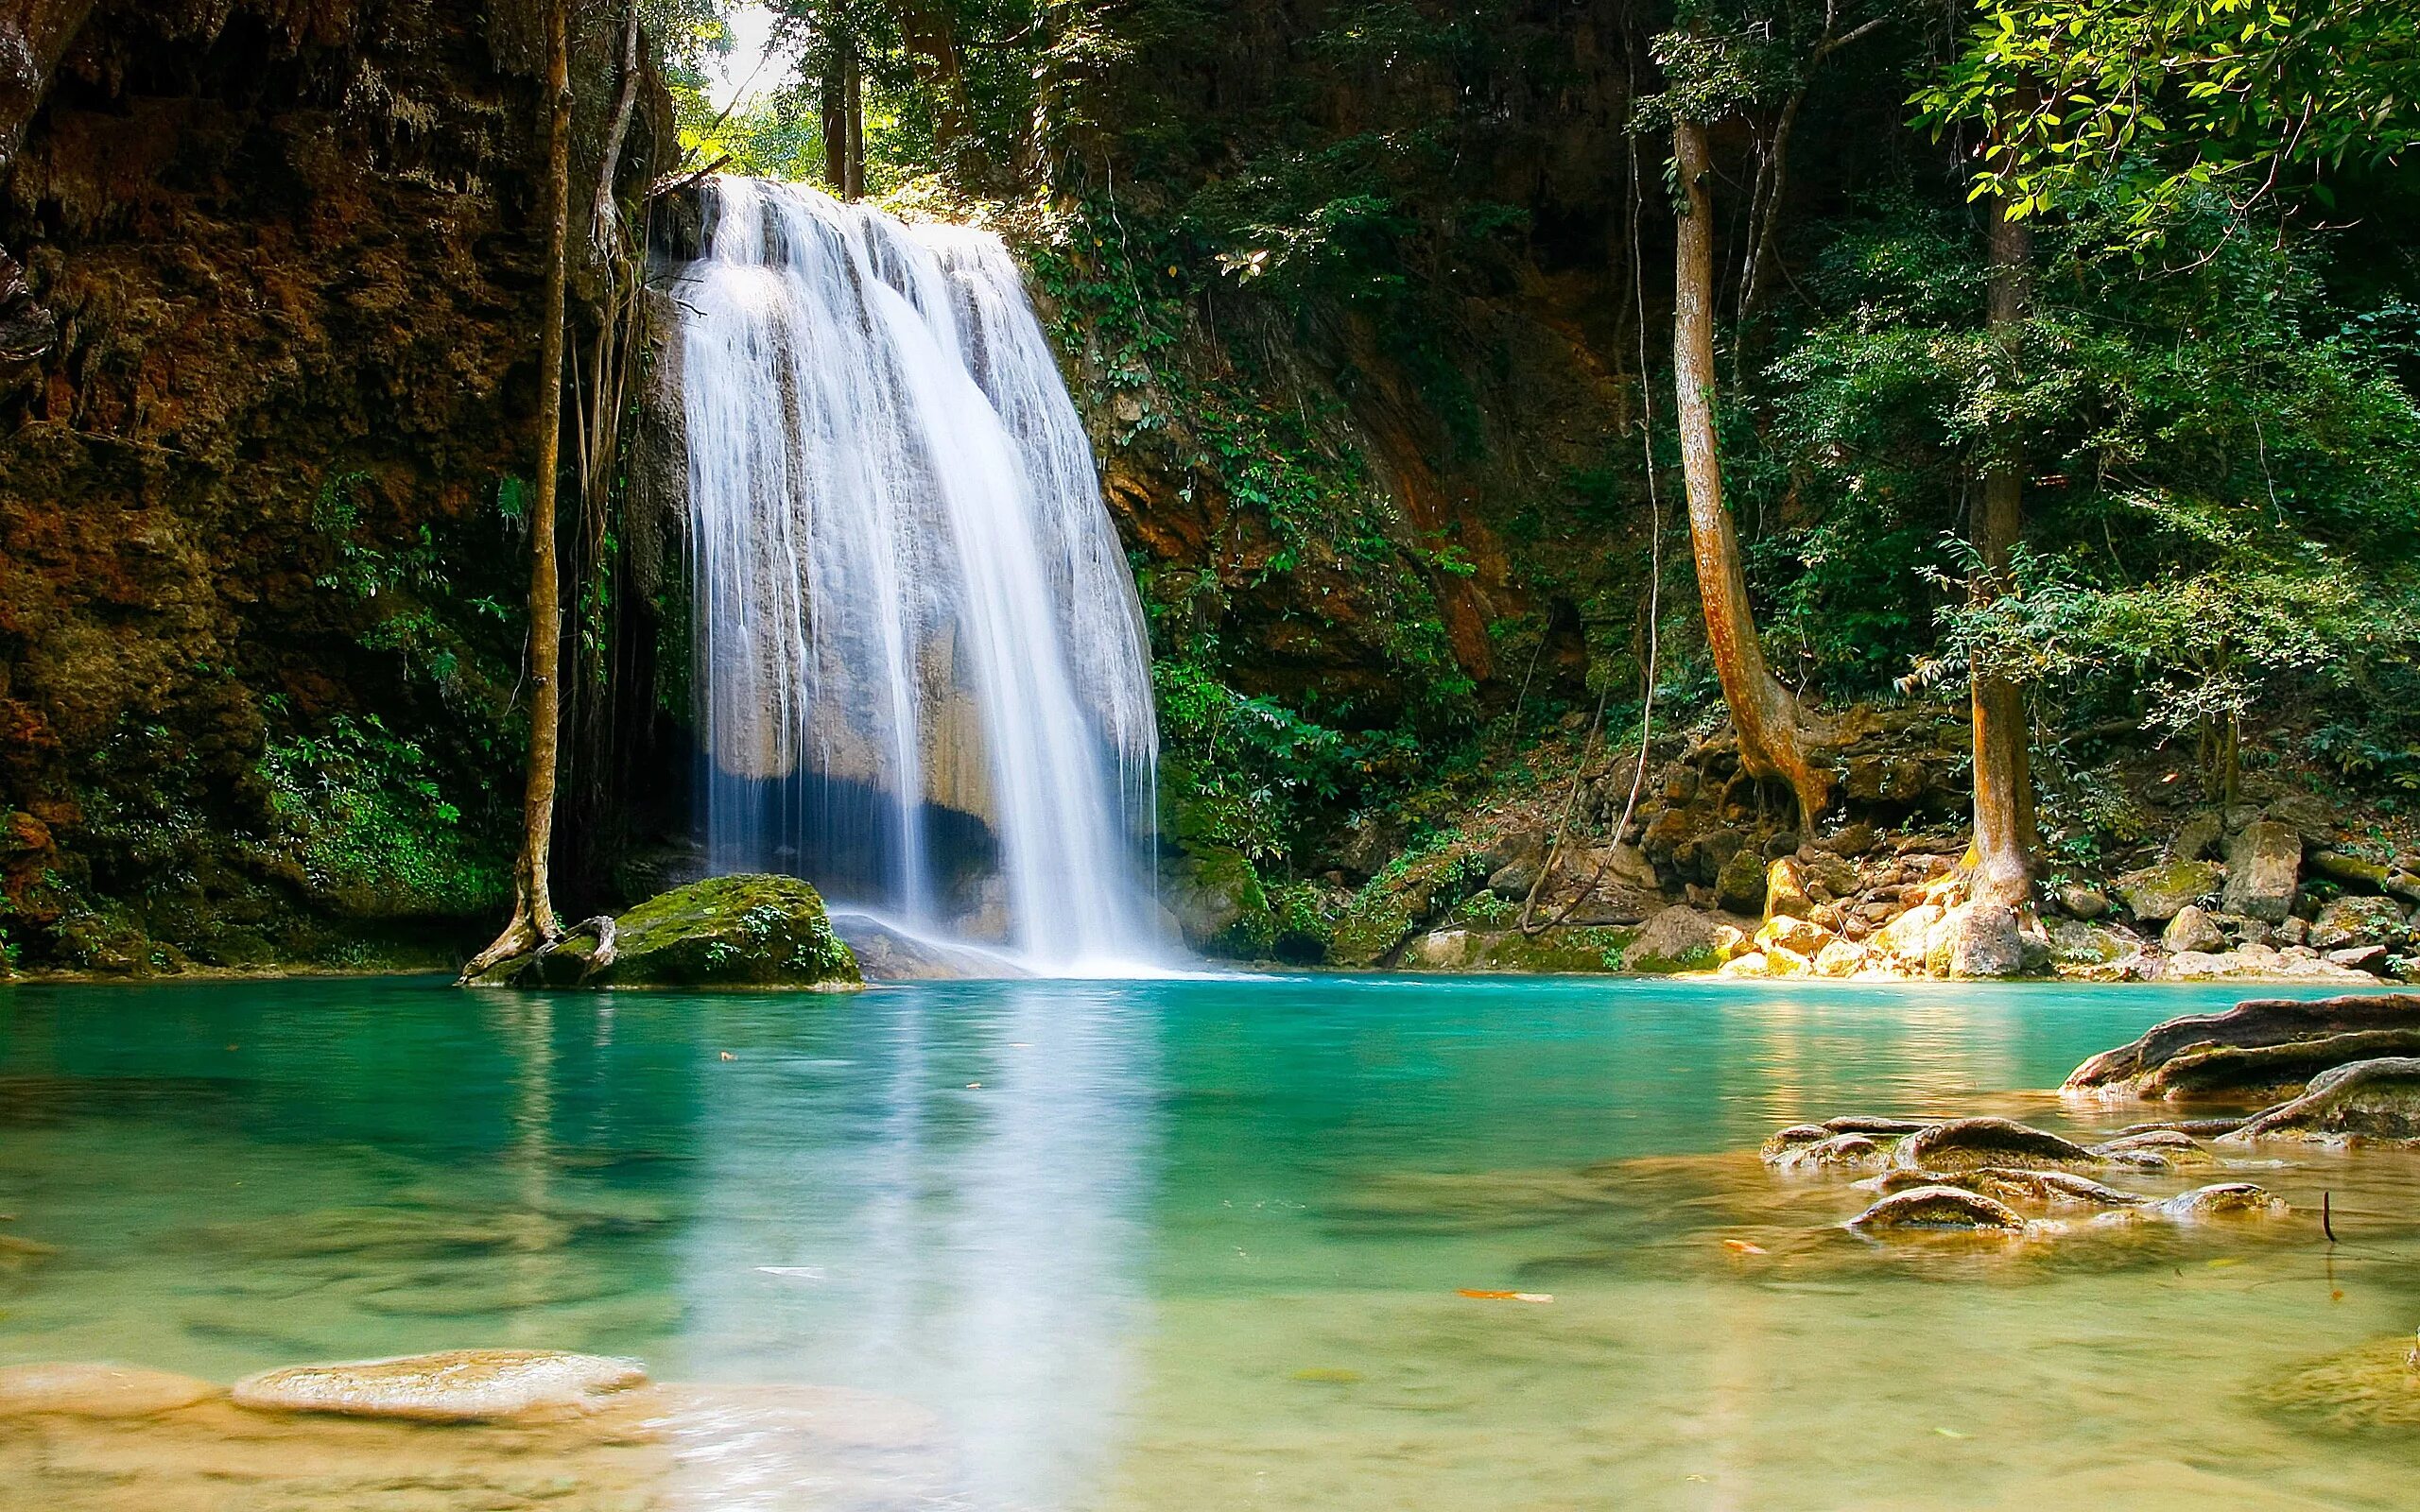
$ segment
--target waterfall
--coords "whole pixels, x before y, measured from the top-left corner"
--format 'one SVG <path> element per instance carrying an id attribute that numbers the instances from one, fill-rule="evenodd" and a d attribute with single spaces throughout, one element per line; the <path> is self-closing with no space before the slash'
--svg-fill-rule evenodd
<path id="1" fill-rule="evenodd" d="M 1140 604 L 1102 500 L 1088 440 L 1012 261 L 996 236 L 968 228 L 908 224 L 797 185 L 723 176 L 706 187 L 704 252 L 676 283 L 689 486 L 702 833 L 714 870 L 779 869 L 805 875 L 838 900 L 878 907 L 913 924 L 1003 939 L 1047 970 L 1106 969 L 1155 954 L 1157 909 L 1137 860 L 1153 833 L 1156 739 Z"/>

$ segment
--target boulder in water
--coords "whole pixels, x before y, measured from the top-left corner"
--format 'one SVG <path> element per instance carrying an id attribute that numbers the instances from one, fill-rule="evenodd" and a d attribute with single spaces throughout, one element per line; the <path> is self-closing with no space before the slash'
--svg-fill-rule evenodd
<path id="1" fill-rule="evenodd" d="M 2015 1210 L 1992 1197 L 1951 1185 L 1916 1186 L 1885 1195 L 1848 1222 L 1852 1228 L 1867 1230 L 1950 1230 L 2024 1232 L 2030 1225 Z"/>
<path id="2" fill-rule="evenodd" d="M 2220 1142 L 2245 1144 L 2265 1138 L 2290 1138 L 2328 1142 L 2368 1141 L 2420 1145 L 2420 1057 L 2397 1057 L 2363 1060 L 2333 1068 L 2313 1078 L 2303 1096 L 2263 1113 Z"/>
<path id="3" fill-rule="evenodd" d="M 2200 1187 L 2157 1204 L 2157 1211 L 2169 1217 L 2187 1220 L 2227 1216 L 2256 1217 L 2281 1216 L 2289 1211 L 2287 1203 L 2269 1194 L 2263 1188 L 2249 1182 L 2227 1182 Z"/>
<path id="4" fill-rule="evenodd" d="M 2003 1118 L 1979 1117 L 1948 1121 L 1924 1129 L 1901 1141 L 1893 1155 L 1893 1164 L 1905 1168 L 1952 1172 L 1984 1166 L 2029 1169 L 2097 1165 L 2102 1160 L 2089 1150 L 2052 1133 Z"/>
<path id="5" fill-rule="evenodd" d="M 832 929 L 853 954 L 864 978 L 870 982 L 988 979 L 1029 976 L 1031 972 L 1003 953 L 918 935 L 871 914 L 835 910 L 829 916 Z"/>
<path id="6" fill-rule="evenodd" d="M 2091 1057 L 2070 1074 L 2065 1084 L 2066 1091 L 2135 1091 L 2152 1074 L 2177 1057 L 2224 1047 L 2257 1048 L 2371 1030 L 2420 1030 L 2420 995 L 2377 994 L 2306 1001 L 2276 999 L 2250 1000 L 2221 1013 L 2186 1015 L 2163 1022 L 2131 1043 Z"/>
<path id="7" fill-rule="evenodd" d="M 2276 1045 L 2244 1047 L 2219 1045 L 2186 1051 L 2135 1081 L 2134 1091 L 2141 1097 L 2171 1101 L 2217 1097 L 2258 1097 L 2269 1100 L 2301 1091 L 2312 1076 L 2353 1061 L 2396 1056 L 2420 1055 L 2420 1025 L 2410 1029 L 2379 1029 L 2320 1037 Z"/>
<path id="8" fill-rule="evenodd" d="M 42 1415 L 99 1418 L 148 1417 L 190 1406 L 219 1395 L 218 1388 L 209 1383 L 163 1371 L 83 1363 L 46 1363 L 0 1367 L 0 1417 Z"/>
<path id="9" fill-rule="evenodd" d="M 607 1395 L 646 1383 L 646 1370 L 633 1360 L 544 1350 L 468 1349 L 366 1361 L 285 1367 L 259 1373 L 235 1383 L 232 1396 L 237 1405 L 257 1411 L 321 1413 L 436 1422 L 510 1421 L 578 1414 L 595 1409 Z"/>
<path id="10" fill-rule="evenodd" d="M 709 879 L 662 893 L 612 920 L 610 927 L 514 966 L 525 971 L 521 979 L 552 986 L 688 987 L 849 989 L 863 985 L 856 960 L 832 930 L 821 897 L 801 879 L 770 874 L 741 874 Z"/>

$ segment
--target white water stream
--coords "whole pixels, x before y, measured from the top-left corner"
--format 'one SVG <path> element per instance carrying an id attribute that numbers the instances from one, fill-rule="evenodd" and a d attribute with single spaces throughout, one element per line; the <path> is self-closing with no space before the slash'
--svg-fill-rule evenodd
<path id="1" fill-rule="evenodd" d="M 1138 862 L 1152 843 L 1156 740 L 1140 604 L 1101 497 L 1090 445 L 1011 260 L 997 237 L 970 228 L 914 225 L 794 185 L 724 176 L 706 189 L 705 251 L 678 283 L 689 480 L 704 830 L 714 870 L 783 869 L 916 925 L 999 936 L 1043 970 L 1104 971 L 1159 955 L 1153 894 Z"/>

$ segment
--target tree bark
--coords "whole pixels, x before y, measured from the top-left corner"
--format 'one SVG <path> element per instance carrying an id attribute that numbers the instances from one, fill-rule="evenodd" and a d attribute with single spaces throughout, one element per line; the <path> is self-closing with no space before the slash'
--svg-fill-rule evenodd
<path id="1" fill-rule="evenodd" d="M 824 176 L 832 194 L 853 201 L 863 195 L 862 72 L 853 39 L 835 31 L 826 35 L 824 62 L 821 93 L 821 114 L 825 156 Z"/>
<path id="2" fill-rule="evenodd" d="M 513 912 L 502 934 L 464 968 L 461 980 L 469 984 L 498 964 L 535 950 L 561 933 L 550 897 L 548 862 L 551 849 L 558 748 L 561 624 L 555 521 L 561 438 L 566 259 L 568 242 L 571 110 L 565 11 L 568 0 L 554 0 L 547 8 L 547 86 L 550 96 L 547 250 L 542 311 L 536 479 L 530 518 L 531 563 L 529 648 L 532 688 L 522 849 L 516 863 Z"/>
<path id="3" fill-rule="evenodd" d="M 634 108 L 639 77 L 639 12 L 637 0 L 628 0 L 619 80 L 601 157 L 598 180 L 592 207 L 589 233 L 593 254 L 600 261 L 610 255 L 611 243 L 617 217 L 614 188 L 621 153 Z"/>
<path id="4" fill-rule="evenodd" d="M 2038 845 L 2022 693 L 2005 679 L 1979 669 L 1971 677 L 1974 788 L 1973 893 L 1977 900 L 2019 906 L 2031 898 Z M 1979 560 L 1970 586 L 1970 602 L 1986 607 L 2008 589 L 2011 557 L 2020 536 L 2024 462 L 2010 438 L 2002 436 L 1982 482 L 1981 496 L 1972 521 L 1971 537 Z M 2030 295 L 2031 231 L 2025 222 L 2009 218 L 2004 204 L 1995 202 L 1990 227 L 1988 323 L 2012 369 L 2017 359 Z"/>
<path id="5" fill-rule="evenodd" d="M 844 198 L 853 201 L 863 198 L 865 186 L 865 159 L 863 123 L 863 68 L 858 55 L 853 43 L 846 56 L 846 104 L 845 120 L 847 134 L 846 176 Z"/>
<path id="6" fill-rule="evenodd" d="M 1831 770 L 1815 760 L 1810 748 L 1824 732 L 1769 671 L 1750 605 L 1736 531 L 1724 500 L 1714 413 L 1716 387 L 1713 222 L 1706 139 L 1703 124 L 1683 120 L 1674 126 L 1675 158 L 1686 203 L 1676 227 L 1674 361 L 1679 423 L 1693 550 L 1707 629 L 1708 645 L 1737 735 L 1743 765 L 1754 775 L 1782 779 L 1790 786 L 1807 823 L 1829 807 L 1836 783 Z"/>

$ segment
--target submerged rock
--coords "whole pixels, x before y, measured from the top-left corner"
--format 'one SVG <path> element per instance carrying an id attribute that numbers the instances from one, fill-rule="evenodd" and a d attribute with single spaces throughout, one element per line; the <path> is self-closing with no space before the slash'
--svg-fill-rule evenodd
<path id="1" fill-rule="evenodd" d="M 854 955 L 865 980 L 873 982 L 981 979 L 1028 976 L 1031 972 L 1002 953 L 916 936 L 870 914 L 835 910 L 828 916 L 834 932 Z"/>
<path id="2" fill-rule="evenodd" d="M 1954 1172 L 1981 1165 L 2024 1168 L 2096 1165 L 2101 1160 L 2089 1150 L 2057 1135 L 2004 1118 L 1978 1117 L 1951 1121 L 1926 1128 L 1903 1140 L 1894 1151 L 1893 1163 L 1899 1167 Z"/>
<path id="3" fill-rule="evenodd" d="M 588 1412 L 608 1395 L 646 1383 L 645 1368 L 633 1360 L 543 1350 L 470 1349 L 366 1361 L 285 1367 L 262 1372 L 237 1382 L 231 1392 L 236 1405 L 258 1411 L 320 1413 L 438 1422 L 498 1421 Z"/>
<path id="4" fill-rule="evenodd" d="M 709 879 L 660 894 L 612 920 L 610 949 L 602 931 L 590 941 L 560 947 L 527 964 L 522 980 L 552 986 L 623 987 L 743 987 L 790 988 L 854 988 L 863 984 L 856 959 L 832 930 L 821 897 L 801 879 L 769 874 L 742 874 Z"/>
<path id="5" fill-rule="evenodd" d="M 2187 1134 L 2177 1130 L 2149 1130 L 2131 1134 L 2090 1147 L 2095 1154 L 2130 1162 L 2153 1160 L 2164 1166 L 2217 1164 L 2217 1158 Z"/>
<path id="6" fill-rule="evenodd" d="M 1889 1194 L 1849 1221 L 1855 1228 L 1884 1231 L 1918 1229 L 2023 1232 L 2030 1224 L 2017 1211 L 1994 1198 L 1955 1186 L 1928 1184 Z"/>
<path id="7" fill-rule="evenodd" d="M 1836 1168 L 1861 1169 L 1882 1165 L 1890 1158 L 1887 1147 L 1866 1134 L 1841 1133 L 1816 1142 L 1793 1146 L 1768 1160 L 1781 1169 Z"/>
<path id="8" fill-rule="evenodd" d="M 2411 1335 L 2400 1335 L 2346 1350 L 2294 1369 L 2257 1392 L 2260 1400 L 2267 1406 L 2340 1430 L 2420 1429 L 2420 1342 Z"/>
<path id="9" fill-rule="evenodd" d="M 2411 1029 L 2369 1030 L 2292 1041 L 2277 1045 L 2241 1047 L 2221 1045 L 2182 1053 L 2135 1081 L 2134 1091 L 2143 1098 L 2176 1101 L 2205 1097 L 2286 1094 L 2302 1090 L 2311 1077 L 2340 1065 L 2384 1057 L 2420 1055 L 2420 1025 Z"/>
<path id="10" fill-rule="evenodd" d="M 2135 1091 L 2145 1077 L 2176 1057 L 2225 1046 L 2252 1048 L 2319 1040 L 2354 1031 L 2387 1029 L 2420 1030 L 2420 995 L 2378 994 L 2305 1001 L 2275 999 L 2249 1000 L 2221 1013 L 2185 1015 L 2163 1022 L 2129 1044 L 2091 1057 L 2070 1074 L 2064 1086 L 2066 1091 Z"/>
<path id="11" fill-rule="evenodd" d="M 2156 1210 L 2167 1217 L 2191 1219 L 2223 1216 L 2282 1216 L 2290 1211 L 2288 1203 L 2268 1194 L 2265 1189 L 2248 1182 L 2230 1182 L 2204 1186 L 2156 1204 Z"/>
<path id="12" fill-rule="evenodd" d="M 219 1395 L 219 1388 L 207 1382 L 162 1371 L 84 1363 L 46 1363 L 0 1367 L 0 1418 L 24 1415 L 48 1415 L 97 1418 L 147 1417 L 190 1406 Z"/>
<path id="13" fill-rule="evenodd" d="M 1997 1167 L 1982 1167 L 1947 1179 L 1945 1184 L 1962 1186 L 2007 1202 L 2028 1201 L 2048 1206 L 2083 1205 L 2100 1208 L 2132 1208 L 2151 1203 L 2149 1196 L 2113 1188 L 2085 1177 L 2066 1171 Z"/>
<path id="14" fill-rule="evenodd" d="M 2313 1078 L 2303 1096 L 2263 1113 L 2221 1141 L 2226 1143 L 2247 1143 L 2263 1138 L 2293 1138 L 2331 1142 L 2359 1140 L 2409 1144 L 2420 1143 L 2420 1057 L 2400 1057 L 2363 1060 L 2334 1068 Z"/>

